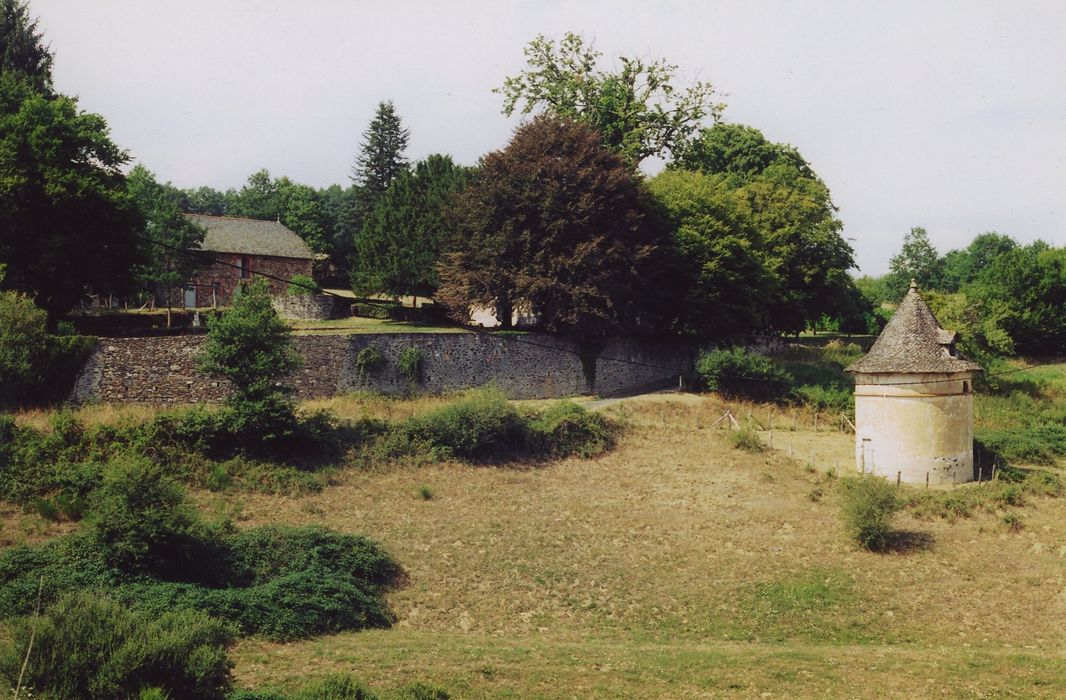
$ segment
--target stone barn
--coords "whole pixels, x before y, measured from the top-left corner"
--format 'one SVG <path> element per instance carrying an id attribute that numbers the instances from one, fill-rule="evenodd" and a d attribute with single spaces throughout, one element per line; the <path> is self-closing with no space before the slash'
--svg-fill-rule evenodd
<path id="1" fill-rule="evenodd" d="M 216 262 L 198 271 L 186 282 L 181 298 L 186 308 L 225 306 L 231 303 L 234 292 L 242 281 L 251 281 L 259 272 L 271 276 L 266 278 L 273 294 L 286 294 L 288 280 L 298 274 L 311 277 L 314 255 L 302 238 L 279 222 L 234 217 L 187 214 L 188 218 L 206 229 L 202 249 L 213 253 Z"/>
<path id="2" fill-rule="evenodd" d="M 856 467 L 859 471 L 894 479 L 899 475 L 906 483 L 940 485 L 966 482 L 973 480 L 973 375 L 983 369 L 956 351 L 957 333 L 943 329 L 912 282 L 910 289 L 868 354 L 846 368 L 855 378 Z"/>

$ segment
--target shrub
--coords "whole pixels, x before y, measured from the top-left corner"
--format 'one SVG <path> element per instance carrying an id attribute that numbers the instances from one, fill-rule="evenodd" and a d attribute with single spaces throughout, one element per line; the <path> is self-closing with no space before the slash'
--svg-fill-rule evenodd
<path id="1" fill-rule="evenodd" d="M 422 382 L 423 372 L 424 355 L 422 349 L 411 347 L 404 350 L 401 354 L 398 363 L 398 368 L 401 374 L 406 380 L 411 388 Z"/>
<path id="2" fill-rule="evenodd" d="M 529 422 L 530 450 L 532 454 L 561 458 L 573 455 L 588 458 L 609 450 L 614 444 L 616 429 L 602 414 L 589 412 L 571 401 L 559 401 L 537 415 Z"/>
<path id="3" fill-rule="evenodd" d="M 411 419 L 406 426 L 406 432 L 412 442 L 423 444 L 441 456 L 450 456 L 477 461 L 492 458 L 498 458 L 521 452 L 525 439 L 524 422 L 517 411 L 501 392 L 490 390 L 477 390 L 468 392 L 459 400 L 428 414 Z"/>
<path id="4" fill-rule="evenodd" d="M 46 325 L 47 314 L 37 307 L 29 297 L 14 291 L 0 291 L 0 405 L 14 405 L 21 401 L 36 383 L 39 372 L 39 358 L 44 354 L 47 343 Z"/>
<path id="5" fill-rule="evenodd" d="M 37 694 L 55 698 L 104 698 L 135 697 L 141 690 L 160 689 L 174 697 L 206 700 L 224 698 L 231 685 L 230 668 L 225 648 L 234 640 L 234 628 L 196 611 L 182 610 L 149 616 L 93 594 L 82 592 L 66 596 L 53 605 L 39 618 L 22 618 L 14 621 L 11 642 L 0 655 L 0 673 L 14 687 L 30 637 L 34 637 L 24 680 Z"/>
<path id="6" fill-rule="evenodd" d="M 287 290 L 289 295 L 298 296 L 306 296 L 321 293 L 321 287 L 314 279 L 306 275 L 300 274 L 295 274 L 290 280 Z"/>
<path id="7" fill-rule="evenodd" d="M 379 696 L 369 690 L 360 682 L 352 676 L 345 674 L 330 674 L 320 680 L 308 684 L 293 696 L 292 700 L 378 700 Z"/>
<path id="8" fill-rule="evenodd" d="M 155 615 L 182 609 L 198 610 L 233 623 L 243 634 L 262 634 L 276 640 L 299 639 L 319 634 L 391 625 L 393 617 L 383 597 L 384 590 L 405 580 L 402 570 L 377 544 L 357 536 L 336 533 L 317 527 L 297 528 L 267 527 L 236 533 L 222 528 L 208 529 L 194 546 L 199 552 L 194 563 L 188 561 L 183 550 L 156 548 L 175 553 L 175 559 L 156 566 L 154 571 L 118 569 L 111 564 L 112 554 L 92 533 L 78 533 L 59 538 L 39 547 L 16 547 L 0 555 L 0 615 L 29 614 L 41 586 L 41 599 L 48 604 L 73 591 L 107 589 L 118 602 Z M 178 561 L 185 561 L 185 570 L 176 570 Z"/>
<path id="9" fill-rule="evenodd" d="M 718 392 L 729 398 L 744 398 L 754 400 L 777 400 L 783 398 L 788 392 L 791 380 L 789 374 L 767 357 L 748 352 L 740 347 L 702 353 L 697 362 L 696 371 L 707 389 Z"/>
<path id="10" fill-rule="evenodd" d="M 887 548 L 891 532 L 890 523 L 891 516 L 903 506 L 897 495 L 895 488 L 884 479 L 871 475 L 864 476 L 840 480 L 842 493 L 841 504 L 841 516 L 850 537 L 863 548 L 876 551 Z"/>
<path id="11" fill-rule="evenodd" d="M 94 495 L 91 533 L 106 562 L 116 569 L 139 573 L 149 573 L 170 578 L 181 578 L 200 568 L 206 531 L 197 514 L 185 501 L 184 491 L 162 468 L 144 459 L 128 458 L 111 464 L 105 474 L 103 484 Z"/>
<path id="12" fill-rule="evenodd" d="M 375 346 L 367 346 L 360 350 L 356 358 L 355 366 L 356 374 L 360 382 L 366 383 L 370 377 L 378 374 L 384 366 L 387 361 L 381 351 Z"/>
<path id="13" fill-rule="evenodd" d="M 754 453 L 763 452 L 766 448 L 756 432 L 750 427 L 745 427 L 731 432 L 729 437 L 731 445 L 735 448 Z"/>

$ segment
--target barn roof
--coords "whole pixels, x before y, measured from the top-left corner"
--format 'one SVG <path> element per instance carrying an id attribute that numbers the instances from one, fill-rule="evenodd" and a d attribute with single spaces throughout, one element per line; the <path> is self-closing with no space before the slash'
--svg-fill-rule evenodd
<path id="1" fill-rule="evenodd" d="M 193 214 L 185 214 L 188 218 L 206 229 L 206 233 L 201 249 L 215 252 L 282 257 L 302 259 L 313 259 L 314 255 L 303 239 L 279 222 L 234 217 Z"/>
<path id="2" fill-rule="evenodd" d="M 974 371 L 982 371 L 981 367 L 958 353 L 955 346 L 959 333 L 943 329 L 917 290 L 916 284 L 912 282 L 910 289 L 870 350 L 865 356 L 849 366 L 845 371 L 863 373 L 944 373 Z"/>

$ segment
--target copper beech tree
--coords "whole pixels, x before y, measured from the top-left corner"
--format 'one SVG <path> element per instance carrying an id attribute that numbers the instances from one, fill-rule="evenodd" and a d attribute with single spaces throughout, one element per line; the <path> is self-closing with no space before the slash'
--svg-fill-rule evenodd
<path id="1" fill-rule="evenodd" d="M 574 120 L 542 115 L 518 128 L 507 148 L 484 156 L 471 184 L 459 195 L 453 208 L 455 239 L 439 268 L 441 284 L 437 297 L 461 320 L 465 320 L 471 307 L 494 308 L 503 328 L 509 327 L 515 307 L 531 311 L 545 330 L 589 341 L 648 322 L 651 273 L 662 232 L 647 214 L 649 195 L 624 159 L 603 145 L 596 131 Z"/>

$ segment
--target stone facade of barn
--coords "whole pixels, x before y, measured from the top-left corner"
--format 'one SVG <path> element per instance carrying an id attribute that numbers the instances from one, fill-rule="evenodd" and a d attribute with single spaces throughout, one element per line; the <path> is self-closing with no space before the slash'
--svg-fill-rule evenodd
<path id="1" fill-rule="evenodd" d="M 296 234 L 278 222 L 229 217 L 221 217 L 189 214 L 188 217 L 207 230 L 201 249 L 212 253 L 214 262 L 198 271 L 186 283 L 180 292 L 171 296 L 187 308 L 225 306 L 231 303 L 235 291 L 242 282 L 250 282 L 258 276 L 266 280 L 273 295 L 284 295 L 287 291 L 288 281 L 297 275 L 312 276 L 313 254 L 304 241 Z"/>
<path id="2" fill-rule="evenodd" d="M 971 481 L 974 477 L 973 458 L 973 376 L 983 368 L 956 352 L 957 333 L 943 329 L 912 282 L 910 290 L 868 354 L 846 369 L 855 376 L 856 470 L 914 484 L 944 485 Z"/>

